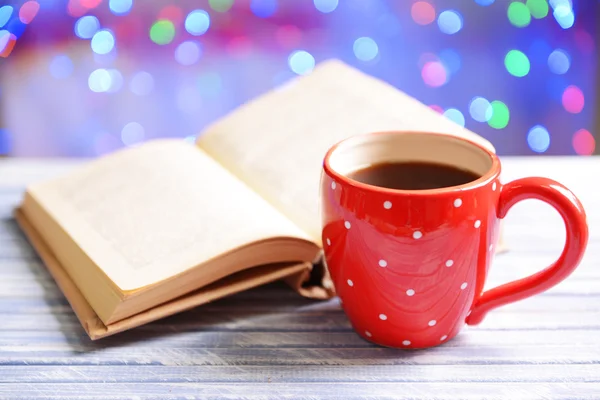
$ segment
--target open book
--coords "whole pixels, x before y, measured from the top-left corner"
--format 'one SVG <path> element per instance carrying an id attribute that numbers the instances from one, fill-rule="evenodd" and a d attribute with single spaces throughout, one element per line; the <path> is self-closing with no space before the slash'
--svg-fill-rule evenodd
<path id="1" fill-rule="evenodd" d="M 466 137 L 492 148 L 489 142 L 457 125 L 397 89 L 335 60 L 321 63 L 310 75 L 300 77 L 242 106 L 205 130 L 194 145 L 180 140 L 155 140 L 96 159 L 66 175 L 28 187 L 22 204 L 17 211 L 17 219 L 63 291 L 92 339 L 103 337 L 188 309 L 218 298 L 275 280 L 284 280 L 301 295 L 322 300 L 336 294 L 322 261 L 318 194 L 322 160 L 328 147 L 349 136 L 373 131 L 392 130 L 436 131 Z"/>

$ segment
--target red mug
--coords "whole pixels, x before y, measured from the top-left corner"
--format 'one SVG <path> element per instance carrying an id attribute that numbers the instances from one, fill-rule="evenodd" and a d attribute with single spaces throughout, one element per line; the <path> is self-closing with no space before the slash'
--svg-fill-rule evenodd
<path id="1" fill-rule="evenodd" d="M 426 348 L 441 344 L 456 336 L 464 324 L 475 325 L 481 322 L 487 312 L 495 308 L 542 292 L 561 282 L 579 265 L 589 239 L 585 212 L 579 200 L 564 186 L 550 179 L 530 177 L 504 184 L 500 182 L 501 163 L 493 152 L 473 142 L 446 134 L 417 132 L 380 132 L 351 137 L 333 146 L 325 155 L 321 184 L 322 237 L 326 264 L 345 313 L 357 333 L 365 339 L 383 346 L 399 348 Z M 500 221 L 516 202 L 532 198 L 541 200 L 553 206 L 562 215 L 567 231 L 565 247 L 559 259 L 549 267 L 533 275 L 484 291 L 484 284 L 498 238 Z M 456 167 L 476 173 L 479 178 L 464 185 L 423 190 L 396 190 L 359 182 L 348 177 L 355 170 L 378 163 L 403 161 L 432 162 Z"/>

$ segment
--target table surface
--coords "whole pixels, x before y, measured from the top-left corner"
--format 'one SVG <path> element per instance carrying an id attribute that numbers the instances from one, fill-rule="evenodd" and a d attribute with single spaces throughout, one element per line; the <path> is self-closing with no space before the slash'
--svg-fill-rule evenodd
<path id="1" fill-rule="evenodd" d="M 26 183 L 53 176 L 77 165 L 81 161 L 0 159 L 0 398 L 102 398 L 254 398 L 341 398 L 528 399 L 600 398 L 600 191 L 600 159 L 556 157 L 522 158 L 504 157 L 504 181 L 527 175 L 547 176 L 562 182 L 579 196 L 587 210 L 590 227 L 589 249 L 580 267 L 569 278 L 546 293 L 494 310 L 478 327 L 466 327 L 456 339 L 438 347 L 418 352 L 383 348 L 367 343 L 354 334 L 336 299 L 320 302 L 303 299 L 281 284 L 268 285 L 96 342 L 89 341 L 70 307 L 12 218 L 12 210 L 19 201 Z M 551 263 L 560 253 L 565 237 L 562 220 L 552 208 L 533 200 L 517 204 L 506 218 L 505 237 L 511 251 L 497 256 L 490 271 L 489 286 L 526 275 Z"/>

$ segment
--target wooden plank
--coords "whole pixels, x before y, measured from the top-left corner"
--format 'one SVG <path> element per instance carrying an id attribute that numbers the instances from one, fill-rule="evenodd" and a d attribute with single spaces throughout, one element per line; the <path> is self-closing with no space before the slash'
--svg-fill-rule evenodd
<path id="1" fill-rule="evenodd" d="M 361 383 L 347 382 L 342 385 L 334 385 L 327 383 L 279 383 L 269 382 L 270 376 L 265 376 L 267 383 L 217 383 L 213 384 L 199 383 L 110 383 L 88 383 L 77 385 L 70 383 L 60 383 L 4 384 L 0 385 L 0 394 L 13 399 L 100 399 L 105 400 L 129 398 L 144 399 L 232 399 L 240 400 L 249 399 L 280 400 L 284 398 L 321 399 L 430 399 L 443 400 L 447 399 L 526 400 L 537 400 L 596 399 L 599 387 L 597 382 L 585 383 L 561 383 L 550 385 L 546 383 L 516 382 L 509 384 L 502 382 L 474 384 L 470 382 L 448 383 Z"/>
<path id="2" fill-rule="evenodd" d="M 374 382 L 504 382 L 508 383 L 529 382 L 563 383 L 572 382 L 600 382 L 600 365 L 570 365 L 567 369 L 560 365 L 479 365 L 477 375 L 472 375 L 473 367 L 468 365 L 459 365 L 449 368 L 444 365 L 358 365 L 354 366 L 305 366 L 300 374 L 297 367 L 283 366 L 142 366 L 135 368 L 128 366 L 71 366 L 67 368 L 56 366 L 28 366 L 26 376 L 20 367 L 0 366 L 0 383 L 20 383 L 24 384 L 39 383 L 75 383 L 79 382 L 92 383 L 158 383 L 162 382 L 183 383 L 323 383 L 329 382 L 344 383 L 351 377 L 352 381 L 369 383 Z"/>
<path id="3" fill-rule="evenodd" d="M 175 328 L 187 331 L 193 330 L 264 331 L 315 331 L 344 331 L 350 329 L 350 324 L 343 313 L 312 313 L 292 314 L 284 312 L 276 312 L 267 314 L 246 312 L 244 310 L 212 313 L 205 312 L 200 307 L 197 312 L 197 318 L 190 318 L 190 314 L 183 313 L 136 329 L 158 332 L 167 332 Z M 541 313 L 537 312 L 523 313 L 512 313 L 499 311 L 491 314 L 479 325 L 477 329 L 535 330 L 540 329 L 600 329 L 600 310 L 584 311 L 573 313 Z M 4 330 L 36 330 L 79 329 L 79 323 L 73 314 L 42 315 L 37 313 L 34 319 L 29 315 L 3 314 L 0 317 L 0 327 Z"/>
<path id="4" fill-rule="evenodd" d="M 16 351 L 34 353 L 40 351 L 61 351 L 84 352 L 100 351 L 104 349 L 117 348 L 121 350 L 131 347 L 143 348 L 149 350 L 156 348 L 200 349 L 225 348 L 311 348 L 315 349 L 324 348 L 328 349 L 343 348 L 371 348 L 376 346 L 366 341 L 350 330 L 341 332 L 278 332 L 226 331 L 179 331 L 175 325 L 171 331 L 162 333 L 138 330 L 129 332 L 101 341 L 92 342 L 82 331 L 69 330 L 65 331 L 0 331 L 0 352 L 9 352 Z M 532 331 L 512 330 L 482 330 L 475 328 L 467 328 L 456 338 L 448 342 L 445 346 L 450 347 L 464 348 L 466 352 L 473 348 L 487 347 L 500 349 L 506 347 L 542 347 L 548 349 L 559 347 L 571 347 L 575 344 L 580 349 L 591 347 L 600 347 L 600 330 L 538 330 Z"/>
<path id="5" fill-rule="evenodd" d="M 44 350 L 29 351 L 27 347 L 4 347 L 0 353 L 0 365 L 28 366 L 37 365 L 202 365 L 210 366 L 245 365 L 297 366 L 318 365 L 467 365 L 494 364 L 597 364 L 600 357 L 600 348 L 596 346 L 577 346 L 579 351 L 573 351 L 574 343 L 563 346 L 546 347 L 534 345 L 520 346 L 474 347 L 468 348 L 444 345 L 425 351 L 410 351 L 377 347 L 363 348 L 247 348 L 240 347 L 222 348 L 145 348 L 132 345 L 124 348 L 110 347 L 88 352 L 84 350 L 72 349 L 61 350 L 50 347 Z"/>

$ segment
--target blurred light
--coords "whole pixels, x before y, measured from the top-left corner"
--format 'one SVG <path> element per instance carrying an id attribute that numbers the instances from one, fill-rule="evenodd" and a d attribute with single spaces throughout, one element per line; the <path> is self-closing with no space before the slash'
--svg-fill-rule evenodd
<path id="1" fill-rule="evenodd" d="M 482 122 L 487 122 L 491 119 L 493 112 L 492 106 L 488 100 L 482 97 L 477 96 L 472 99 L 469 105 L 469 112 L 471 116 L 475 121 Z"/>
<path id="2" fill-rule="evenodd" d="M 439 113 L 439 114 L 443 114 L 444 112 L 443 108 L 441 106 L 435 105 L 429 105 L 429 109 L 430 108 L 435 111 Z"/>
<path id="3" fill-rule="evenodd" d="M 202 10 L 194 10 L 188 14 L 185 20 L 185 28 L 187 32 L 193 35 L 198 36 L 202 35 L 209 29 L 210 25 L 210 16 L 206 11 Z"/>
<path id="4" fill-rule="evenodd" d="M 294 25 L 283 25 L 275 30 L 275 37 L 277 41 L 280 45 L 284 47 L 289 48 L 297 46 L 300 42 L 302 38 L 302 32 L 299 28 Z"/>
<path id="5" fill-rule="evenodd" d="M 526 0 L 526 4 L 532 16 L 537 19 L 545 18 L 548 14 L 549 8 L 547 0 Z"/>
<path id="6" fill-rule="evenodd" d="M 76 21 L 74 29 L 76 36 L 83 39 L 89 39 L 93 37 L 100 27 L 99 20 L 94 16 L 88 15 L 80 18 Z"/>
<path id="7" fill-rule="evenodd" d="M 454 34 L 458 32 L 462 29 L 463 25 L 463 19 L 461 15 L 457 11 L 451 10 L 446 10 L 439 14 L 437 21 L 439 28 L 442 33 L 449 34 Z"/>
<path id="8" fill-rule="evenodd" d="M 412 5 L 411 10 L 411 16 L 416 23 L 420 25 L 427 25 L 433 22 L 436 16 L 435 9 L 431 4 L 425 1 L 417 1 Z"/>
<path id="9" fill-rule="evenodd" d="M 174 25 L 171 21 L 167 20 L 157 20 L 151 27 L 149 32 L 150 38 L 153 42 L 159 45 L 164 45 L 168 44 L 172 42 L 175 36 L 175 29 Z M 187 25 L 187 19 L 186 22 Z"/>
<path id="10" fill-rule="evenodd" d="M 463 127 L 465 126 L 465 119 L 463 114 L 457 109 L 453 108 L 448 108 L 443 114 L 444 116 L 457 124 Z"/>
<path id="11" fill-rule="evenodd" d="M 377 44 L 372 38 L 368 37 L 362 37 L 355 40 L 353 46 L 353 51 L 355 55 L 359 60 L 364 61 L 370 61 L 376 58 L 378 54 L 379 49 Z"/>
<path id="12" fill-rule="evenodd" d="M 476 3 L 481 6 L 488 6 L 494 3 L 495 0 L 475 0 L 475 4 Z"/>
<path id="13" fill-rule="evenodd" d="M 5 5 L 5 6 L 0 7 L 0 28 L 2 28 L 9 20 L 10 19 L 13 12 L 13 7 L 9 5 Z"/>
<path id="14" fill-rule="evenodd" d="M 397 16 L 391 13 L 385 13 L 378 18 L 376 22 L 376 26 L 381 30 L 384 35 L 391 37 L 399 35 L 401 30 L 401 26 Z"/>
<path id="15" fill-rule="evenodd" d="M 15 35 L 3 29 L 0 33 L 0 57 L 6 58 L 10 55 L 15 46 L 17 39 Z"/>
<path id="16" fill-rule="evenodd" d="M 145 131 L 142 125 L 136 122 L 130 122 L 124 126 L 121 132 L 121 139 L 123 143 L 127 146 L 132 146 L 140 143 L 144 140 L 145 136 Z"/>
<path id="17" fill-rule="evenodd" d="M 26 29 L 27 25 L 17 18 L 13 18 L 6 24 L 5 29 L 12 33 L 15 37 L 16 39 L 20 38 Z"/>
<path id="18" fill-rule="evenodd" d="M 512 75 L 516 77 L 524 77 L 529 73 L 530 69 L 530 63 L 528 58 L 523 52 L 516 50 L 510 50 L 506 55 L 504 61 L 505 66 L 508 72 Z"/>
<path id="19" fill-rule="evenodd" d="M 261 18 L 267 18 L 273 15 L 277 11 L 278 5 L 277 0 L 251 0 L 250 7 L 253 13 L 257 16 Z"/>
<path id="20" fill-rule="evenodd" d="M 496 129 L 501 129 L 505 128 L 508 124 L 510 119 L 510 113 L 508 108 L 504 102 L 496 100 L 491 102 L 492 111 L 492 115 L 488 122 L 489 126 Z"/>
<path id="21" fill-rule="evenodd" d="M 565 29 L 571 28 L 574 24 L 575 17 L 573 11 L 569 2 L 567 1 L 561 1 L 554 9 L 553 15 L 555 19 L 562 28 Z"/>
<path id="22" fill-rule="evenodd" d="M 152 76 L 149 72 L 142 71 L 135 74 L 132 79 L 130 83 L 130 90 L 135 94 L 141 96 L 148 95 L 153 89 L 154 85 L 154 81 Z"/>
<path id="23" fill-rule="evenodd" d="M 549 148 L 550 142 L 550 135 L 546 128 L 540 125 L 536 125 L 530 129 L 527 135 L 527 143 L 531 150 L 538 153 L 543 153 Z"/>
<path id="24" fill-rule="evenodd" d="M 580 129 L 573 135 L 572 142 L 573 147 L 575 151 L 578 155 L 591 155 L 594 153 L 596 142 L 595 144 L 595 139 L 589 131 L 585 129 Z"/>
<path id="25" fill-rule="evenodd" d="M 198 88 L 201 95 L 207 99 L 211 98 L 215 98 L 219 96 L 223 89 L 221 76 L 215 72 L 211 72 L 203 74 L 199 77 L 198 82 Z"/>
<path id="26" fill-rule="evenodd" d="M 548 58 L 548 64 L 549 68 L 553 73 L 558 74 L 564 74 L 569 71 L 570 65 L 570 57 L 565 51 L 561 49 L 557 49 L 552 52 Z"/>
<path id="27" fill-rule="evenodd" d="M 38 12 L 40 7 L 39 2 L 31 0 L 24 3 L 21 7 L 19 11 L 19 20 L 25 24 L 28 24 L 34 19 Z"/>
<path id="28" fill-rule="evenodd" d="M 175 58 L 177 62 L 183 65 L 187 66 L 195 64 L 200 58 L 201 54 L 201 50 L 200 46 L 197 42 L 193 41 L 185 41 L 178 46 L 175 51 Z"/>
<path id="29" fill-rule="evenodd" d="M 183 20 L 183 11 L 178 6 L 174 5 L 167 5 L 159 11 L 157 18 L 159 20 L 170 20 L 175 25 L 179 25 Z"/>
<path id="30" fill-rule="evenodd" d="M 7 130 L 0 128 L 0 153 L 1 155 L 5 155 L 11 153 L 12 149 L 12 142 L 10 133 Z"/>
<path id="31" fill-rule="evenodd" d="M 78 0 L 69 0 L 68 4 L 67 5 L 67 14 L 73 17 L 80 17 L 86 13 L 87 11 L 88 13 L 88 8 L 87 8 L 81 4 Z"/>
<path id="32" fill-rule="evenodd" d="M 291 53 L 288 59 L 288 64 L 291 70 L 295 73 L 299 75 L 303 75 L 307 74 L 311 72 L 315 66 L 315 60 L 313 56 L 309 53 L 303 50 L 299 50 Z"/>
<path id="33" fill-rule="evenodd" d="M 432 87 L 438 87 L 444 85 L 447 81 L 447 73 L 445 68 L 440 62 L 436 61 L 432 61 L 426 63 L 423 67 L 421 73 L 423 79 L 425 84 Z"/>
<path id="34" fill-rule="evenodd" d="M 233 6 L 234 0 L 209 0 L 209 5 L 214 11 L 221 12 L 226 12 Z"/>
<path id="35" fill-rule="evenodd" d="M 196 114 L 202 107 L 202 98 L 200 94 L 196 88 L 190 85 L 186 85 L 179 88 L 176 95 L 176 103 L 179 110 L 186 113 L 191 114 Z"/>
<path id="36" fill-rule="evenodd" d="M 94 92 L 98 93 L 102 92 L 106 92 L 110 89 L 111 85 L 111 77 L 109 72 L 105 69 L 97 69 L 90 74 L 88 80 L 88 85 L 90 89 Z"/>
<path id="37" fill-rule="evenodd" d="M 313 0 L 316 9 L 321 12 L 324 13 L 329 13 L 333 11 L 337 8 L 339 1 L 337 0 Z"/>
<path id="38" fill-rule="evenodd" d="M 249 56 L 252 52 L 253 45 L 251 39 L 245 36 L 238 36 L 240 37 L 235 37 L 231 39 L 227 45 L 227 50 L 229 54 L 233 57 L 239 58 L 243 58 Z"/>
<path id="39" fill-rule="evenodd" d="M 461 59 L 459 54 L 455 50 L 451 49 L 445 49 L 439 52 L 439 58 L 446 68 L 451 74 L 455 74 L 460 70 L 461 66 Z"/>
<path id="40" fill-rule="evenodd" d="M 587 32 L 580 29 L 575 31 L 575 43 L 582 53 L 589 54 L 593 54 L 595 51 L 595 41 L 593 37 Z"/>
<path id="41" fill-rule="evenodd" d="M 103 1 L 101 0 L 79 0 L 79 3 L 84 7 L 88 9 L 92 9 L 98 6 Z"/>
<path id="42" fill-rule="evenodd" d="M 123 77 L 119 70 L 115 69 L 109 69 L 108 71 L 111 79 L 111 83 L 108 92 L 113 93 L 118 92 L 121 88 L 123 84 Z"/>
<path id="43" fill-rule="evenodd" d="M 508 8 L 507 15 L 510 23 L 517 27 L 525 27 L 529 25 L 531 21 L 531 14 L 528 7 L 525 4 L 518 1 L 513 1 Z"/>
<path id="44" fill-rule="evenodd" d="M 5 49 L 7 46 L 11 36 L 11 34 L 9 31 L 5 30 L 0 30 L 0 53 L 2 53 Z"/>
<path id="45" fill-rule="evenodd" d="M 100 30 L 94 34 L 91 40 L 91 47 L 94 52 L 98 54 L 107 54 L 112 51 L 115 45 L 115 39 L 111 31 L 107 30 Z"/>
<path id="46" fill-rule="evenodd" d="M 133 0 L 109 0 L 109 7 L 112 13 L 116 14 L 117 15 L 124 15 L 128 14 L 131 10 L 133 5 Z"/>
<path id="47" fill-rule="evenodd" d="M 564 109 L 570 113 L 576 114 L 579 113 L 583 110 L 585 102 L 584 96 L 582 91 L 576 86 L 572 85 L 567 87 L 563 93 L 562 98 L 562 102 Z"/>
<path id="48" fill-rule="evenodd" d="M 192 136 L 186 136 L 184 139 L 184 141 L 191 144 L 195 144 L 196 140 L 197 140 L 196 136 L 190 135 Z"/>
<path id="49" fill-rule="evenodd" d="M 68 56 L 63 54 L 64 55 L 58 55 L 54 57 L 50 63 L 49 68 L 50 74 L 56 79 L 64 79 L 68 77 L 72 74 L 74 68 L 73 64 L 71 60 Z"/>

